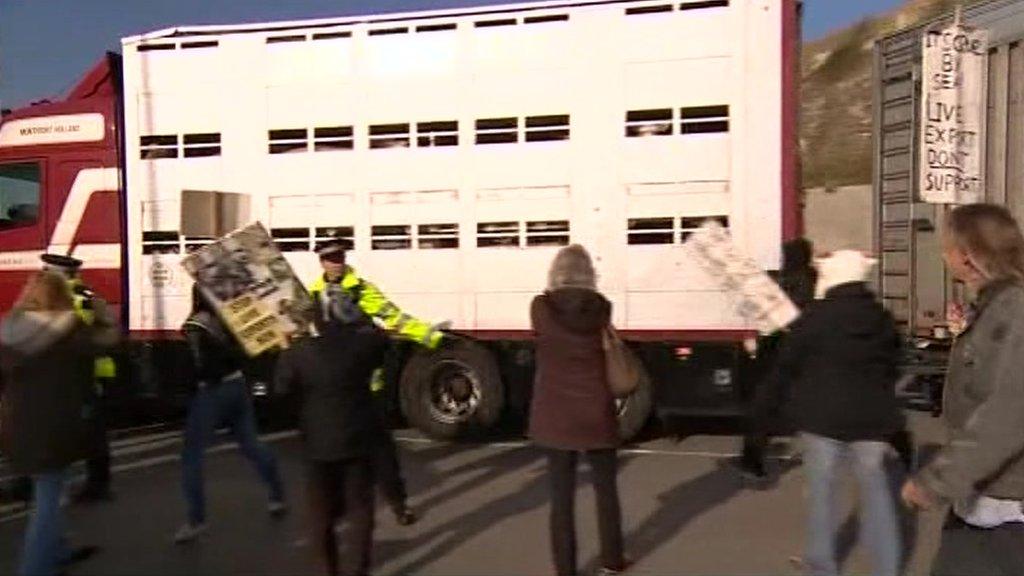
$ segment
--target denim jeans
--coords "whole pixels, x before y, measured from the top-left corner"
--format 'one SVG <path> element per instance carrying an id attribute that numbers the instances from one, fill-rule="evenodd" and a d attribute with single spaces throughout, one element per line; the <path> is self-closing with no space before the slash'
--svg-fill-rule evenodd
<path id="1" fill-rule="evenodd" d="M 276 458 L 258 439 L 252 402 L 248 392 L 245 379 L 238 373 L 211 387 L 201 387 L 192 398 L 188 413 L 184 435 L 184 444 L 182 456 L 183 488 L 188 507 L 188 521 L 194 525 L 204 523 L 206 519 L 203 473 L 204 452 L 212 440 L 216 429 L 221 426 L 228 426 L 242 453 L 254 466 L 258 474 L 269 489 L 270 501 L 282 501 L 284 495 Z"/>
<path id="2" fill-rule="evenodd" d="M 808 433 L 801 433 L 804 449 L 804 465 L 810 499 L 807 532 L 807 548 L 804 559 L 809 573 L 816 576 L 833 576 L 839 573 L 836 555 L 836 535 L 838 526 L 835 503 L 838 485 L 837 473 L 844 457 L 850 455 L 858 483 L 861 522 L 860 536 L 867 545 L 873 560 L 874 574 L 880 576 L 894 576 L 899 573 L 901 545 L 893 491 L 884 464 L 889 445 L 883 441 L 863 441 L 845 442 Z"/>
<path id="3" fill-rule="evenodd" d="M 21 576 L 47 576 L 57 573 L 61 563 L 67 556 L 64 539 L 64 520 L 60 502 L 66 478 L 66 470 L 61 470 L 32 476 L 34 509 L 26 532 L 22 560 L 19 572 Z"/>

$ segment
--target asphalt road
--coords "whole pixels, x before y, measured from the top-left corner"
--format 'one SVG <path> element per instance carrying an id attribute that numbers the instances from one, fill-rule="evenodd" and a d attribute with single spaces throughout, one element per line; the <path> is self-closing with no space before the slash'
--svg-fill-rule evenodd
<path id="1" fill-rule="evenodd" d="M 68 509 L 73 542 L 101 545 L 102 553 L 73 570 L 72 574 L 316 574 L 305 529 L 304 482 L 299 439 L 288 433 L 272 435 L 269 442 L 281 460 L 292 511 L 282 520 L 272 520 L 265 511 L 266 496 L 251 467 L 229 446 L 218 447 L 208 458 L 206 470 L 210 531 L 197 542 L 179 547 L 172 543 L 173 533 L 185 517 L 179 485 L 178 437 L 171 432 L 117 443 L 114 502 Z M 684 437 L 662 436 L 621 451 L 620 487 L 628 555 L 636 561 L 632 574 L 797 574 L 789 558 L 800 554 L 803 538 L 803 480 L 793 447 L 782 440 L 772 464 L 778 480 L 769 486 L 753 487 L 742 480 L 729 462 L 738 452 L 740 438 L 726 434 L 695 434 Z M 375 553 L 375 574 L 498 575 L 551 574 L 547 530 L 547 487 L 542 456 L 519 438 L 483 443 L 438 443 L 408 431 L 397 431 L 412 504 L 424 518 L 411 528 L 398 526 L 385 506 L 379 507 Z M 576 499 L 581 562 L 592 568 L 596 551 L 596 524 L 593 497 L 584 472 Z M 0 512 L 0 574 L 14 573 L 25 525 L 24 512 L 9 507 Z M 847 573 L 868 574 L 869 562 L 855 542 L 856 520 L 849 516 L 843 528 Z"/>

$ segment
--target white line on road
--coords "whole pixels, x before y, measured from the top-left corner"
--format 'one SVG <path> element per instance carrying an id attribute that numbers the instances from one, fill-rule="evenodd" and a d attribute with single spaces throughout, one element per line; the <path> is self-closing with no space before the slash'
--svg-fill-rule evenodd
<path id="1" fill-rule="evenodd" d="M 619 454 L 689 457 L 720 459 L 739 457 L 739 453 L 728 451 L 723 452 L 709 451 L 671 450 L 644 448 L 621 448 Z M 124 472 L 152 467 L 181 460 L 179 453 L 173 453 L 133 461 L 128 463 L 111 466 L 112 472 Z M 114 452 L 114 456 L 144 452 L 150 446 L 158 448 L 180 442 L 181 432 L 173 438 L 169 437 L 140 446 L 130 446 Z M 500 449 L 529 447 L 531 442 L 523 440 L 480 443 L 476 444 L 458 444 L 465 447 Z M 458 443 L 419 437 L 396 436 L 395 440 L 400 443 L 437 445 L 444 444 L 454 445 Z M 299 433 L 295 430 L 260 435 L 260 440 L 266 442 L 275 442 L 297 437 Z M 10 515 L 4 515 L 7 509 L 20 507 L 20 505 L 0 507 L 0 524 L 26 517 L 27 509 Z M 207 454 L 219 454 L 237 449 L 237 443 L 229 442 L 208 449 Z M 798 456 L 794 454 L 768 456 L 771 460 L 794 461 Z"/>
<path id="2" fill-rule="evenodd" d="M 617 451 L 622 454 L 670 456 L 695 457 L 720 459 L 740 457 L 740 453 L 732 452 L 651 449 L 649 448 L 622 448 Z M 502 442 L 492 442 L 477 444 L 464 444 L 462 445 L 483 448 L 519 448 L 533 445 L 528 441 L 504 441 Z M 427 438 L 411 437 L 396 437 L 395 441 L 413 444 L 455 444 L 451 442 L 439 441 Z M 786 461 L 795 459 L 796 455 L 788 454 L 786 455 L 776 455 L 768 456 L 769 459 Z"/>

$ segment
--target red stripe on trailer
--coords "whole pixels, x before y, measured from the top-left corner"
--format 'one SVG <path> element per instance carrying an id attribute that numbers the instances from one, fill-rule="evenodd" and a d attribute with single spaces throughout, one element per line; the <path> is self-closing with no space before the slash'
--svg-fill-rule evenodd
<path id="1" fill-rule="evenodd" d="M 179 330 L 159 329 L 152 329 L 150 330 L 131 330 L 128 336 L 131 341 L 143 342 L 160 341 L 167 341 L 184 340 L 183 336 Z"/>
<path id="2" fill-rule="evenodd" d="M 117 315 L 120 311 L 120 304 L 122 299 L 121 286 L 121 270 L 116 268 L 109 269 L 84 269 L 81 273 L 83 281 L 104 298 L 111 306 L 112 312 Z M 36 273 L 39 269 L 0 270 L 0 313 L 4 313 L 9 310 L 17 299 L 30 276 Z M 38 269 L 42 267 L 41 261 Z"/>
<path id="3" fill-rule="evenodd" d="M 803 222 L 800 201 L 800 164 L 797 145 L 798 136 L 797 132 L 799 97 L 797 79 L 797 65 L 799 61 L 800 39 L 800 30 L 798 0 L 785 0 L 782 5 L 781 13 L 782 21 L 782 125 L 781 138 L 782 164 L 781 168 L 782 206 L 782 241 L 788 241 L 803 235 Z"/>

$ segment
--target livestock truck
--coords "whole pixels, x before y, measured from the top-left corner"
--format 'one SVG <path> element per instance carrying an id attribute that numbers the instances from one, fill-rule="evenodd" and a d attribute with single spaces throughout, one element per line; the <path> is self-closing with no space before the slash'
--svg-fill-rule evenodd
<path id="1" fill-rule="evenodd" d="M 182 26 L 122 39 L 120 54 L 108 53 L 60 101 L 42 102 L 5 113 L 0 124 L 0 311 L 7 310 L 44 251 L 72 254 L 84 261 L 83 277 L 118 311 L 129 342 L 118 356 L 121 377 L 112 398 L 124 419 L 175 418 L 191 375 L 178 331 L 189 310 L 191 281 L 179 265 L 184 254 L 213 240 L 213 230 L 262 221 L 299 276 L 312 280 L 320 271 L 313 249 L 319 240 L 340 234 L 350 242 L 349 262 L 407 312 L 432 321 L 450 320 L 460 343 L 433 352 L 409 346 L 387 373 L 388 391 L 412 424 L 435 436 L 450 437 L 493 426 L 503 414 L 522 414 L 529 402 L 533 358 L 528 303 L 545 288 L 548 265 L 560 247 L 579 242 L 594 254 L 600 289 L 613 303 L 613 321 L 642 361 L 648 378 L 619 408 L 624 437 L 635 434 L 651 414 L 734 414 L 742 404 L 750 363 L 743 344 L 755 335 L 752 324 L 737 314 L 734 299 L 685 256 L 682 244 L 703 221 L 714 218 L 728 227 L 736 243 L 765 269 L 779 269 L 782 242 L 800 235 L 796 127 L 799 1 L 791 0 L 580 0 L 254 24 Z M 273 407 L 277 398 L 265 374 L 252 379 L 262 405 Z"/>
<path id="2" fill-rule="evenodd" d="M 923 83 L 922 46 L 929 34 L 952 25 L 956 16 L 953 12 L 877 39 L 874 48 L 873 182 L 874 198 L 875 248 L 880 257 L 878 281 L 881 297 L 913 344 L 907 351 L 903 389 L 912 402 L 937 413 L 941 410 L 940 397 L 950 339 L 946 315 L 947 304 L 965 302 L 964 289 L 946 272 L 941 257 L 943 219 L 950 206 L 925 202 L 921 190 L 922 123 L 929 121 L 922 114 Z M 985 91 L 987 101 L 983 111 L 981 156 L 982 201 L 1005 205 L 1020 222 L 1024 216 L 1024 24 L 1024 0 L 990 0 L 963 7 L 961 15 L 962 25 L 987 32 Z M 945 133 L 935 132 L 931 138 L 941 141 Z"/>

